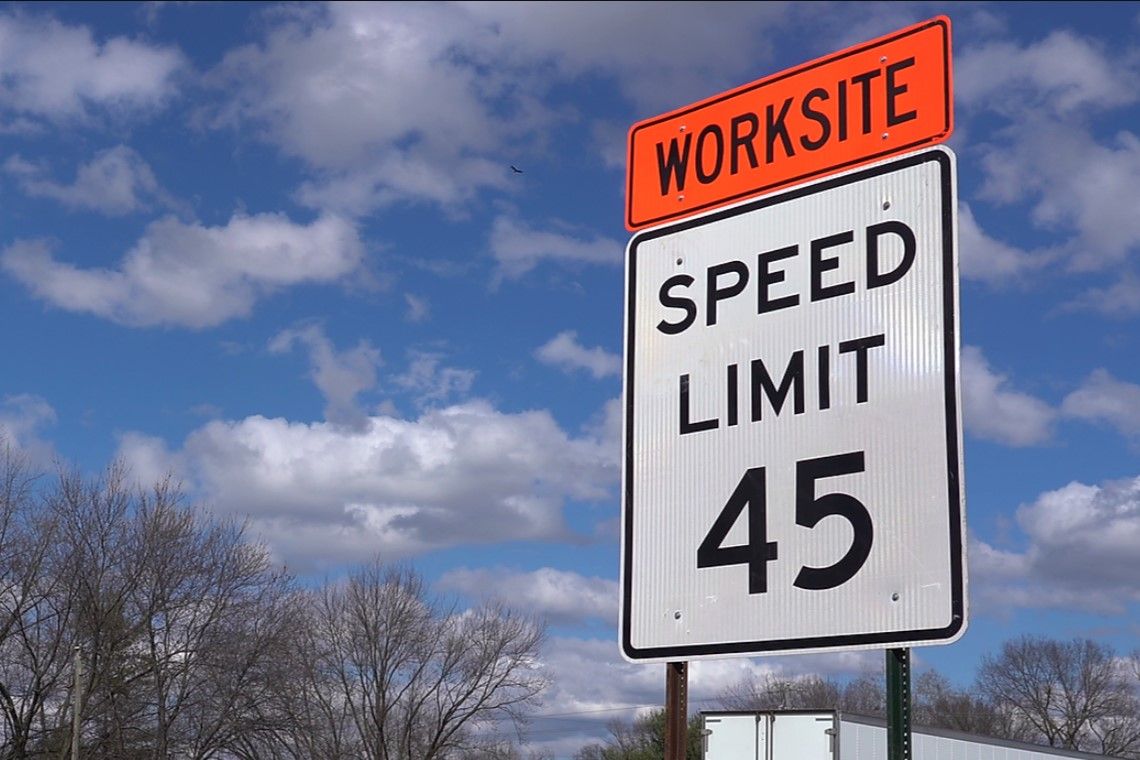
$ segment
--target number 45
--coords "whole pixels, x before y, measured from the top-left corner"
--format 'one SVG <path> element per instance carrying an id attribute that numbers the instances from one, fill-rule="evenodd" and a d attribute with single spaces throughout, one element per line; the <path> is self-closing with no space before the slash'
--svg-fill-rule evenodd
<path id="1" fill-rule="evenodd" d="M 873 527 L 870 515 L 864 505 L 852 495 L 836 492 L 816 496 L 816 480 L 865 471 L 864 451 L 803 460 L 796 463 L 795 523 L 810 529 L 832 514 L 848 520 L 854 530 L 852 544 L 844 556 L 834 564 L 826 567 L 802 566 L 793 584 L 796 588 L 822 590 L 836 587 L 850 580 L 861 568 L 869 556 L 873 539 Z M 766 467 L 756 467 L 747 470 L 697 550 L 697 567 L 702 568 L 748 564 L 749 594 L 767 592 L 767 563 L 777 559 L 777 542 L 767 540 L 766 511 Z M 722 544 L 746 507 L 748 507 L 748 539 L 746 544 L 726 547 Z"/>

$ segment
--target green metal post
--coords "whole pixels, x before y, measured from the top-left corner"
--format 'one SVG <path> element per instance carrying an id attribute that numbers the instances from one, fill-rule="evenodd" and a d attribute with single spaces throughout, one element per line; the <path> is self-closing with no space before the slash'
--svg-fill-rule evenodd
<path id="1" fill-rule="evenodd" d="M 887 748 L 888 760 L 911 760 L 911 699 L 910 648 L 887 649 L 886 656 L 887 704 L 888 739 Z"/>

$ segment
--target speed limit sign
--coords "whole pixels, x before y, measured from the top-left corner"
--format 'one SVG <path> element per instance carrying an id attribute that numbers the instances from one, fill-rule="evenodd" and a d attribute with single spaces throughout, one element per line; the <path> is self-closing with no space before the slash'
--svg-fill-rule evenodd
<path id="1" fill-rule="evenodd" d="M 963 488 L 960 463 L 955 160 L 950 149 L 937 147 L 635 235 L 627 249 L 621 637 L 623 656 L 632 661 L 673 661 L 769 652 L 900 647 L 953 641 L 966 627 Z"/>

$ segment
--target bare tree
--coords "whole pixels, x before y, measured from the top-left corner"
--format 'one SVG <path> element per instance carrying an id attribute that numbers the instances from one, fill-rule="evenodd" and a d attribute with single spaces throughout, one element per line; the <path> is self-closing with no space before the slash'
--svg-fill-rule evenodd
<path id="1" fill-rule="evenodd" d="M 138 496 L 133 530 L 137 581 L 128 598 L 129 619 L 136 621 L 140 632 L 142 678 L 148 704 L 154 707 L 147 726 L 151 756 L 165 759 L 173 752 L 188 758 L 209 758 L 224 750 L 236 737 L 261 727 L 257 704 L 267 692 L 266 676 L 280 639 L 288 634 L 289 578 L 282 572 L 272 570 L 266 549 L 245 540 L 243 528 L 232 522 L 214 521 L 183 505 L 180 492 L 168 481 L 157 483 L 152 492 Z"/>
<path id="2" fill-rule="evenodd" d="M 53 562 L 56 527 L 33 492 L 37 478 L 23 456 L 4 443 L 0 445 L 0 717 L 3 733 L 0 758 L 24 758 L 34 748 L 58 740 L 61 727 L 59 710 L 49 711 L 49 706 L 58 704 L 67 689 L 70 654 L 69 610 L 71 599 L 60 583 Z"/>
<path id="3" fill-rule="evenodd" d="M 510 742 L 462 752 L 457 756 L 457 760 L 555 760 L 552 754 L 543 750 L 525 750 Z"/>
<path id="4" fill-rule="evenodd" d="M 84 760 L 299 760 L 317 757 L 419 760 L 519 756 L 519 747 L 503 740 L 499 726 L 522 727 L 527 709 L 547 683 L 537 660 L 545 629 L 539 622 L 495 603 L 460 611 L 429 598 L 421 578 L 410 570 L 370 563 L 341 582 L 310 593 L 297 590 L 285 572 L 272 568 L 266 549 L 248 540 L 241 525 L 215 519 L 187 502 L 169 479 L 142 490 L 130 485 L 127 471 L 117 462 L 96 479 L 65 471 L 45 484 L 6 447 L 0 458 L 0 760 L 66 758 L 72 742 L 72 684 L 77 678 L 84 697 L 79 717 Z M 73 666 L 76 649 L 83 660 L 82 679 Z"/>
<path id="5" fill-rule="evenodd" d="M 288 577 L 271 569 L 265 549 L 246 540 L 241 526 L 212 519 L 186 502 L 172 481 L 161 481 L 145 491 L 129 487 L 126 470 L 116 463 L 96 480 L 64 473 L 48 499 L 52 518 L 58 525 L 56 584 L 70 601 L 69 633 L 84 660 L 82 740 L 84 758 L 126 760 L 178 757 L 202 760 L 231 752 L 230 746 L 248 742 L 266 727 L 259 705 L 278 690 L 267 682 L 276 667 L 280 639 L 290 631 L 287 609 L 292 593 Z"/>
<path id="6" fill-rule="evenodd" d="M 886 684 L 884 670 L 871 673 L 866 673 L 850 681 L 844 686 L 839 705 L 842 710 L 857 714 L 882 717 L 886 715 Z"/>
<path id="7" fill-rule="evenodd" d="M 986 698 L 955 687 L 946 677 L 934 670 L 930 670 L 921 674 L 916 680 L 913 695 L 913 716 L 916 725 L 932 728 L 942 728 L 980 734 L 993 737 L 1017 740 L 1027 740 L 1032 738 L 1017 727 L 1010 711 Z"/>
<path id="8" fill-rule="evenodd" d="M 799 678 L 782 678 L 769 673 L 760 678 L 752 676 L 728 687 L 720 696 L 718 701 L 725 710 L 769 710 L 793 708 L 833 708 L 838 706 L 842 689 L 837 682 L 814 675 L 810 675 Z"/>
<path id="9" fill-rule="evenodd" d="M 874 716 L 885 714 L 884 676 L 867 674 L 845 684 L 813 674 L 797 678 L 789 678 L 766 674 L 763 678 L 749 677 L 725 689 L 718 698 L 719 705 L 726 710 L 770 710 L 808 708 L 833 709 Z"/>
<path id="10" fill-rule="evenodd" d="M 376 560 L 312 595 L 307 624 L 308 636 L 299 659 L 308 665 L 308 683 L 296 696 L 293 714 L 312 716 L 311 751 L 328 758 L 366 758 L 376 760 L 448 758 L 486 746 L 485 729 L 498 724 L 521 725 L 525 710 L 544 689 L 547 681 L 535 662 L 545 633 L 542 625 L 501 605 L 490 604 L 462 612 L 443 607 L 428 597 L 422 579 L 408 568 L 384 566 Z"/>
<path id="11" fill-rule="evenodd" d="M 1025 636 L 1004 644 L 999 655 L 983 657 L 976 683 L 980 694 L 1010 711 L 1015 730 L 1026 732 L 1031 739 L 1043 741 L 1051 746 L 1116 755 L 1135 753 L 1140 747 L 1140 708 L 1133 685 L 1129 683 L 1124 665 L 1109 646 L 1086 639 L 1059 641 L 1039 637 Z"/>
<path id="12" fill-rule="evenodd" d="M 63 585 L 73 597 L 71 631 L 85 664 L 81 690 L 85 697 L 82 711 L 84 756 L 95 758 L 142 758 L 144 704 L 135 686 L 139 677 L 138 627 L 128 618 L 127 601 L 137 582 L 137 569 L 132 561 L 135 549 L 131 541 L 131 496 L 125 468 L 116 464 L 99 477 L 91 480 L 76 472 L 63 472 L 48 499 L 52 513 L 60 526 L 59 561 L 57 570 Z"/>

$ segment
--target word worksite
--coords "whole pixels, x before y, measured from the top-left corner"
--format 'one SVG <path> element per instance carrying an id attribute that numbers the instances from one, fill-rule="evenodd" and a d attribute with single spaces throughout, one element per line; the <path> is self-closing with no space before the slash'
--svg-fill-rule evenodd
<path id="1" fill-rule="evenodd" d="M 727 123 L 714 122 L 704 125 L 695 136 L 687 130 L 655 145 L 661 195 L 684 190 L 690 177 L 702 185 L 716 182 L 724 171 L 734 175 L 796 156 L 799 151 L 820 151 L 834 142 L 846 142 L 854 135 L 865 136 L 891 129 L 917 118 L 917 110 L 905 107 L 907 90 L 904 70 L 915 65 L 914 56 L 883 67 L 875 68 L 835 82 L 828 87 L 814 87 L 801 98 L 794 95 L 785 96 L 778 102 L 764 102 L 758 96 L 740 104 L 749 110 L 727 114 Z"/>

